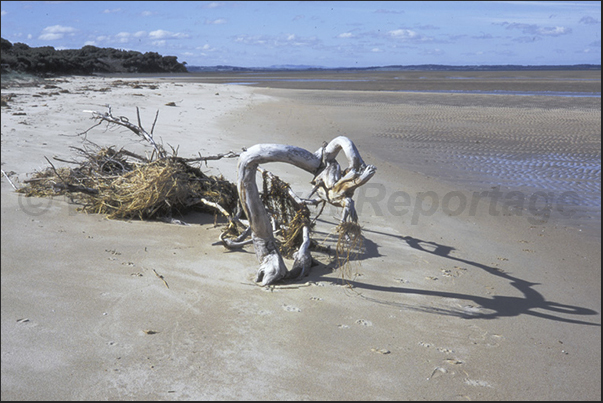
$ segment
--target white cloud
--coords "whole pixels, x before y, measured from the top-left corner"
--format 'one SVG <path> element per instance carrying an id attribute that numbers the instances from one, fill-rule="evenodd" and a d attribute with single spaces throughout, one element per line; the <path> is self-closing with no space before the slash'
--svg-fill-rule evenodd
<path id="1" fill-rule="evenodd" d="M 153 39 L 163 39 L 161 40 L 169 39 L 173 39 L 188 38 L 188 35 L 183 33 L 174 33 L 172 32 L 159 29 L 159 30 L 152 31 L 149 33 L 149 37 Z"/>
<path id="2" fill-rule="evenodd" d="M 345 32 L 347 33 L 342 33 L 337 36 L 339 38 L 349 38 L 353 37 L 353 34 L 349 32 Z"/>
<path id="3" fill-rule="evenodd" d="M 141 14 L 143 17 L 146 17 L 156 14 L 155 12 L 149 11 L 145 11 L 141 12 Z"/>
<path id="4" fill-rule="evenodd" d="M 166 41 L 164 40 L 160 40 L 158 41 L 154 41 L 151 43 L 155 46 L 161 47 L 166 45 Z"/>
<path id="5" fill-rule="evenodd" d="M 117 41 L 121 43 L 127 43 L 129 40 L 131 34 L 128 32 L 121 32 L 116 35 L 116 37 Z"/>
<path id="6" fill-rule="evenodd" d="M 49 40 L 47 41 L 62 39 L 64 35 L 62 34 L 58 34 L 48 33 L 46 34 L 41 34 L 38 38 L 38 39 L 43 40 Z"/>
<path id="7" fill-rule="evenodd" d="M 121 8 L 117 8 L 115 9 L 106 9 L 102 12 L 105 14 L 117 13 L 121 11 Z"/>
<path id="8" fill-rule="evenodd" d="M 292 34 L 289 34 L 285 36 L 255 35 L 240 35 L 234 39 L 235 42 L 253 45 L 259 45 L 271 47 L 286 47 L 293 46 L 300 47 L 298 46 L 315 47 L 320 45 L 320 40 L 316 37 L 298 37 Z"/>
<path id="9" fill-rule="evenodd" d="M 500 25 L 505 26 L 507 30 L 517 29 L 522 31 L 523 34 L 530 35 L 555 36 L 565 35 L 572 33 L 572 29 L 564 27 L 557 26 L 553 27 L 548 27 L 540 26 L 536 24 L 514 23 L 503 22 L 495 25 Z"/>
<path id="10" fill-rule="evenodd" d="M 224 5 L 224 3 L 222 2 L 212 2 L 203 6 L 205 7 L 203 8 L 211 9 L 220 7 Z"/>
<path id="11" fill-rule="evenodd" d="M 377 34 L 377 36 L 384 36 L 390 39 L 392 39 L 397 43 L 405 43 L 422 44 L 429 43 L 434 41 L 433 37 L 425 36 L 413 30 L 409 29 L 397 29 L 388 31 L 385 35 L 381 34 Z"/>
<path id="12" fill-rule="evenodd" d="M 442 50 L 438 48 L 435 49 L 427 50 L 425 50 L 421 53 L 424 55 L 443 55 L 445 52 Z"/>
<path id="13" fill-rule="evenodd" d="M 43 29 L 41 34 L 37 39 L 46 40 L 55 40 L 62 39 L 66 33 L 72 33 L 76 31 L 75 28 L 58 25 L 53 25 L 55 26 L 50 26 Z"/>
<path id="14" fill-rule="evenodd" d="M 194 48 L 197 50 L 207 51 L 212 52 L 217 50 L 216 48 L 212 48 L 209 44 L 205 44 L 202 46 Z"/>
<path id="15" fill-rule="evenodd" d="M 413 39 L 418 37 L 418 34 L 414 31 L 407 29 L 399 29 L 395 30 L 389 31 L 389 35 L 394 38 L 399 39 L 407 40 L 408 39 Z"/>
<path id="16" fill-rule="evenodd" d="M 138 38 L 146 36 L 146 31 L 138 31 L 132 35 L 135 37 Z"/>
<path id="17" fill-rule="evenodd" d="M 5 10 L 1 10 L 1 16 L 5 16 L 7 13 Z"/>
<path id="18" fill-rule="evenodd" d="M 567 34 L 572 32 L 573 31 L 569 28 L 561 27 L 558 26 L 554 27 L 542 27 L 537 30 L 538 33 L 542 35 L 549 36 L 557 36 Z"/>
<path id="19" fill-rule="evenodd" d="M 219 25 L 224 24 L 228 21 L 227 20 L 222 18 L 217 18 L 219 19 L 211 20 L 206 19 L 204 23 L 207 25 Z"/>
<path id="20" fill-rule="evenodd" d="M 53 25 L 55 26 L 50 26 L 43 29 L 43 33 L 66 33 L 75 32 L 76 30 L 75 28 L 62 26 L 60 25 Z"/>

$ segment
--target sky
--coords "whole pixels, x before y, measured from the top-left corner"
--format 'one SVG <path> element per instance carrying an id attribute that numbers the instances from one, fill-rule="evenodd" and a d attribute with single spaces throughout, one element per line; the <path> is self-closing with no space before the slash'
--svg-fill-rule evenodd
<path id="1" fill-rule="evenodd" d="M 56 49 L 77 49 L 89 45 L 171 55 L 190 66 L 207 66 L 226 65 L 246 67 L 265 67 L 291 65 L 317 66 L 330 68 L 430 64 L 459 65 L 564 65 L 601 63 L 601 1 L 454 1 L 432 2 L 393 1 L 140 1 L 1 1 L 1 37 L 13 43 L 22 42 L 32 47 L 52 46 Z"/>

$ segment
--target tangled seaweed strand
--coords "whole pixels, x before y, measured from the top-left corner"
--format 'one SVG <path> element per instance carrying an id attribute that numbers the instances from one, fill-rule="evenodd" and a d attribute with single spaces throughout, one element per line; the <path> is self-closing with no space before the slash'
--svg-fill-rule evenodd
<path id="1" fill-rule="evenodd" d="M 282 239 L 279 246 L 281 254 L 286 257 L 291 258 L 296 250 L 300 247 L 303 242 L 303 226 L 311 226 L 310 212 L 307 206 L 297 203 L 290 195 L 290 186 L 277 176 L 266 171 L 262 171 L 263 185 L 263 191 L 261 195 L 262 201 L 264 205 L 272 216 L 276 223 L 280 225 Z"/>
<path id="2" fill-rule="evenodd" d="M 342 279 L 351 278 L 351 267 L 350 260 L 354 259 L 361 250 L 363 245 L 363 240 L 361 227 L 357 222 L 341 222 L 335 229 L 338 234 L 338 238 L 336 246 L 336 256 L 337 266 L 340 270 Z"/>
<path id="3" fill-rule="evenodd" d="M 303 227 L 307 226 L 311 228 L 310 211 L 306 206 L 302 206 L 296 213 L 294 217 L 291 221 L 288 226 L 283 228 L 282 233 L 283 240 L 280 246 L 280 250 L 283 256 L 290 258 L 292 257 L 295 251 L 297 251 L 303 242 Z"/>
<path id="4" fill-rule="evenodd" d="M 287 225 L 295 216 L 299 206 L 291 200 L 288 193 L 290 188 L 288 184 L 280 179 L 278 176 L 269 173 L 269 171 L 262 171 L 263 185 L 263 191 L 261 195 L 262 202 L 269 212 L 277 222 Z"/>

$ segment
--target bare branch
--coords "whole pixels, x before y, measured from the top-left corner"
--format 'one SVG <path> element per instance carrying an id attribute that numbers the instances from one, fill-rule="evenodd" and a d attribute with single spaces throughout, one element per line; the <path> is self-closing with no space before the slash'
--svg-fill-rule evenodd
<path id="1" fill-rule="evenodd" d="M 154 121 L 153 122 L 150 134 L 153 135 L 154 130 L 155 126 L 156 123 L 158 118 L 159 112 L 159 110 L 157 110 Z"/>
<path id="2" fill-rule="evenodd" d="M 355 189 L 370 180 L 377 170 L 374 166 L 365 164 L 353 142 L 341 135 L 314 153 L 301 148 L 287 145 L 271 144 L 259 144 L 251 147 L 241 154 L 238 167 L 238 188 L 240 201 L 249 220 L 253 232 L 252 236 L 254 247 L 260 266 L 257 275 L 256 281 L 262 281 L 262 285 L 269 285 L 286 277 L 306 274 L 311 264 L 311 257 L 309 251 L 309 227 L 307 221 L 300 221 L 303 225 L 303 242 L 300 248 L 294 255 L 295 260 L 292 271 L 288 272 L 276 244 L 268 212 L 261 200 L 256 182 L 256 173 L 259 164 L 274 162 L 284 162 L 294 165 L 315 175 L 314 183 L 317 194 L 324 201 L 343 208 L 342 221 L 356 222 L 357 216 L 352 198 Z M 347 156 L 349 167 L 344 176 L 335 159 L 340 150 Z M 287 187 L 288 196 L 294 200 L 296 205 L 305 205 L 304 201 L 295 195 L 291 189 Z"/>
<path id="3" fill-rule="evenodd" d="M 224 158 L 236 158 L 240 156 L 240 154 L 230 151 L 226 153 L 217 154 L 217 155 L 203 157 L 199 152 L 199 158 L 181 158 L 182 161 L 187 162 L 205 161 L 205 162 L 209 160 L 218 160 Z"/>
<path id="4" fill-rule="evenodd" d="M 11 180 L 4 170 L 1 170 L 2 173 L 6 178 L 12 187 L 16 190 L 18 190 L 18 189 Z"/>
<path id="5" fill-rule="evenodd" d="M 108 112 L 102 114 L 96 111 L 84 111 L 87 112 L 91 112 L 94 119 L 98 119 L 102 122 L 103 121 L 123 126 L 134 132 L 136 134 L 141 137 L 152 145 L 159 158 L 164 158 L 167 156 L 164 149 L 155 142 L 152 135 L 145 131 L 141 124 L 139 109 L 137 106 L 136 111 L 137 109 L 138 126 L 131 123 L 129 121 L 126 117 L 115 118 L 111 113 L 111 107 L 108 105 Z M 83 132 L 83 133 L 87 133 L 91 128 Z"/>

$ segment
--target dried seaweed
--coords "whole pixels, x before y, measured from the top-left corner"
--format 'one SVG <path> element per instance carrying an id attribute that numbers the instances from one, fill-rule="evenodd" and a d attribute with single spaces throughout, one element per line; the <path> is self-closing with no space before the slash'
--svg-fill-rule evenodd
<path id="1" fill-rule="evenodd" d="M 263 191 L 261 195 L 262 202 L 275 222 L 280 225 L 280 232 L 281 238 L 279 247 L 283 256 L 291 258 L 294 252 L 299 248 L 303 241 L 303 226 L 311 227 L 310 212 L 308 208 L 305 204 L 298 203 L 295 199 L 290 196 L 292 192 L 289 184 L 283 181 L 277 176 L 268 171 L 262 170 L 263 186 Z"/>
<path id="2" fill-rule="evenodd" d="M 116 150 L 112 148 L 102 148 L 93 154 L 89 150 L 79 149 L 86 157 L 76 168 L 65 167 L 56 169 L 52 167 L 34 174 L 19 191 L 27 196 L 45 197 L 68 194 L 73 202 L 81 205 L 80 210 L 85 212 L 103 214 L 110 218 L 132 219 L 157 219 L 196 210 L 214 213 L 222 213 L 217 209 L 208 205 L 207 201 L 220 205 L 230 214 L 234 213 L 238 200 L 236 185 L 220 177 L 206 175 L 199 169 L 188 164 L 177 157 L 169 157 L 147 162 L 131 161 L 144 159 L 126 150 Z"/>

